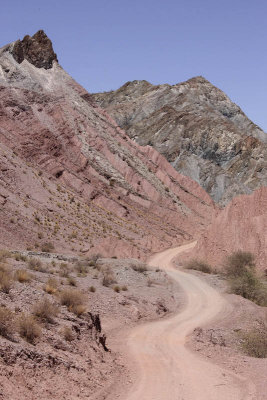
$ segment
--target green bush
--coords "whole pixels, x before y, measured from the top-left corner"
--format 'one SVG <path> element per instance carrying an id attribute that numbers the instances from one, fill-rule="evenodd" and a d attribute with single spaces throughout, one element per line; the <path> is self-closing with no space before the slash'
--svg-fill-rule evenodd
<path id="1" fill-rule="evenodd" d="M 237 251 L 228 256 L 224 264 L 224 268 L 227 276 L 234 277 L 238 277 L 242 274 L 247 270 L 254 270 L 255 268 L 255 258 L 253 254 L 249 252 Z"/>
<path id="2" fill-rule="evenodd" d="M 238 251 L 227 257 L 225 264 L 225 270 L 228 280 L 230 287 L 230 291 L 235 294 L 240 295 L 245 298 L 250 300 L 261 306 L 267 306 L 267 288 L 266 284 L 263 279 L 262 280 L 255 268 L 254 256 L 251 253 Z"/>
<path id="3" fill-rule="evenodd" d="M 241 335 L 242 339 L 242 347 L 246 354 L 252 357 L 261 358 L 267 358 L 267 325 L 263 323 L 258 328 L 251 331 L 247 333 Z"/>
<path id="4" fill-rule="evenodd" d="M 190 260 L 186 265 L 186 268 L 189 269 L 191 269 L 199 271 L 206 273 L 211 273 L 212 271 L 211 266 L 205 262 L 201 260 L 196 259 L 192 259 L 194 260 Z"/>

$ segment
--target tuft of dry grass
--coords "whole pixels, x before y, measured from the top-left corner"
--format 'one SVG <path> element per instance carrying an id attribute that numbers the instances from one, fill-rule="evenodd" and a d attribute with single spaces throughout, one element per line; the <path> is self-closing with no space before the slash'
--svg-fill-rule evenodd
<path id="1" fill-rule="evenodd" d="M 113 290 L 117 293 L 119 293 L 121 290 L 120 286 L 117 285 L 113 287 Z"/>
<path id="2" fill-rule="evenodd" d="M 0 306 L 0 335 L 6 338 L 9 338 L 15 331 L 14 316 L 11 310 L 7 308 L 3 307 Z"/>
<path id="3" fill-rule="evenodd" d="M 80 315 L 85 312 L 85 305 L 86 299 L 84 294 L 78 290 L 76 289 L 64 289 L 60 294 L 60 300 L 61 304 L 67 306 L 69 311 L 73 312 L 77 315 Z"/>
<path id="4" fill-rule="evenodd" d="M 128 287 L 125 285 L 124 284 L 121 288 L 122 291 L 128 291 Z"/>
<path id="5" fill-rule="evenodd" d="M 45 285 L 44 286 L 44 291 L 49 294 L 53 294 L 57 293 L 58 287 L 58 281 L 54 278 L 48 278 L 48 279 Z"/>
<path id="6" fill-rule="evenodd" d="M 70 268 L 68 264 L 66 263 L 61 263 L 60 266 L 60 276 L 63 277 L 68 278 L 69 276 Z"/>
<path id="7" fill-rule="evenodd" d="M 46 271 L 42 263 L 39 259 L 35 258 L 31 258 L 28 262 L 28 267 L 32 270 L 40 272 L 46 272 Z"/>
<path id="8" fill-rule="evenodd" d="M 28 271 L 24 269 L 20 269 L 16 271 L 15 270 L 14 276 L 15 280 L 19 281 L 21 283 L 25 283 L 30 282 L 32 277 L 31 276 L 28 272 Z"/>
<path id="9" fill-rule="evenodd" d="M 79 317 L 86 312 L 86 306 L 82 304 L 78 304 L 78 305 L 72 307 L 71 310 L 75 315 Z"/>
<path id="10" fill-rule="evenodd" d="M 7 250 L 2 249 L 1 251 L 0 249 L 0 262 L 2 262 L 6 261 L 7 258 L 11 258 L 12 257 L 10 252 Z"/>
<path id="11" fill-rule="evenodd" d="M 47 299 L 46 298 L 41 301 L 35 305 L 33 312 L 35 316 L 43 322 L 53 323 L 54 319 L 57 315 L 59 310 L 58 311 L 58 307 Z"/>
<path id="12" fill-rule="evenodd" d="M 46 242 L 42 244 L 41 247 L 41 251 L 44 252 L 49 253 L 53 251 L 54 250 L 55 250 L 54 244 L 50 242 Z"/>
<path id="13" fill-rule="evenodd" d="M 27 261 L 27 257 L 25 255 L 19 254 L 15 254 L 14 257 L 15 260 L 18 261 L 26 262 Z"/>
<path id="14" fill-rule="evenodd" d="M 34 316 L 22 314 L 19 318 L 18 321 L 18 329 L 20 336 L 26 340 L 28 342 L 33 344 L 37 338 L 38 339 L 41 335 L 41 328 L 37 321 L 32 317 Z"/>
<path id="15" fill-rule="evenodd" d="M 74 336 L 72 332 L 72 329 L 70 327 L 64 326 L 61 332 L 62 334 L 62 335 L 66 341 L 70 342 L 74 340 Z"/>
<path id="16" fill-rule="evenodd" d="M 94 293 L 96 290 L 94 286 L 90 286 L 89 289 L 90 292 Z"/>
<path id="17" fill-rule="evenodd" d="M 13 283 L 13 279 L 9 270 L 8 265 L 9 264 L 0 263 L 0 290 L 5 293 L 8 294 L 11 288 Z"/>
<path id="18" fill-rule="evenodd" d="M 77 285 L 77 283 L 74 277 L 70 276 L 69 278 L 68 276 L 68 283 L 71 287 L 72 286 L 76 287 Z"/>
<path id="19" fill-rule="evenodd" d="M 103 286 L 108 287 L 113 284 L 116 284 L 117 282 L 114 275 L 113 271 L 111 271 L 108 267 L 107 269 L 103 271 L 103 275 L 102 284 Z"/>

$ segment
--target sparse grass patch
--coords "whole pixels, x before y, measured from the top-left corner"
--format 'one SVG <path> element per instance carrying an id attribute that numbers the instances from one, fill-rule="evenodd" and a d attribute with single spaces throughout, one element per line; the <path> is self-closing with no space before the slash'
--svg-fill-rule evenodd
<path id="1" fill-rule="evenodd" d="M 2 262 L 6 261 L 7 258 L 11 258 L 11 253 L 7 250 L 0 250 L 0 262 Z"/>
<path id="2" fill-rule="evenodd" d="M 72 286 L 76 287 L 77 285 L 77 283 L 74 277 L 70 276 L 68 278 L 68 283 L 71 287 Z"/>
<path id="3" fill-rule="evenodd" d="M 46 272 L 45 268 L 44 268 L 42 263 L 39 259 L 35 258 L 31 258 L 28 262 L 28 267 L 32 270 L 40 272 Z"/>
<path id="4" fill-rule="evenodd" d="M 87 263 L 84 259 L 84 261 L 77 261 L 75 264 L 75 269 L 79 275 L 81 275 L 85 276 L 87 274 L 88 270 L 88 261 Z"/>
<path id="5" fill-rule="evenodd" d="M 25 255 L 19 254 L 15 254 L 14 257 L 15 260 L 18 261 L 26 262 L 27 261 L 27 257 Z"/>
<path id="6" fill-rule="evenodd" d="M 19 281 L 21 283 L 25 283 L 30 282 L 32 277 L 31 276 L 27 270 L 23 269 L 18 269 L 20 270 L 15 271 L 14 276 L 15 280 Z"/>
<path id="7" fill-rule="evenodd" d="M 51 252 L 55 249 L 54 244 L 50 242 L 46 242 L 42 244 L 41 247 L 41 251 L 44 252 L 50 253 Z"/>
<path id="8" fill-rule="evenodd" d="M 61 263 L 60 266 L 60 276 L 63 277 L 68 278 L 69 276 L 70 268 L 68 264 L 66 263 Z"/>
<path id="9" fill-rule="evenodd" d="M 78 290 L 74 289 L 65 289 L 67 290 L 63 290 L 60 294 L 60 300 L 61 304 L 67 306 L 70 312 L 71 311 L 75 313 L 75 314 L 82 311 L 81 307 L 77 307 L 80 306 L 86 307 L 85 306 L 86 299 L 84 294 Z M 84 309 L 83 313 L 86 310 Z"/>
<path id="10" fill-rule="evenodd" d="M 41 335 L 41 328 L 37 321 L 35 320 L 33 316 L 29 315 L 22 314 L 19 318 L 18 321 L 18 329 L 20 336 L 30 343 L 34 343 L 36 339 L 40 337 Z"/>
<path id="11" fill-rule="evenodd" d="M 103 273 L 102 285 L 106 287 L 108 287 L 113 284 L 116 284 L 117 282 L 115 278 L 114 274 L 110 269 L 106 269 Z"/>
<path id="12" fill-rule="evenodd" d="M 72 329 L 70 327 L 64 326 L 61 332 L 62 334 L 62 335 L 66 341 L 70 342 L 74 340 L 74 336 L 72 332 Z"/>
<path id="13" fill-rule="evenodd" d="M 3 292 L 8 294 L 11 288 L 13 283 L 13 279 L 9 270 L 8 265 L 9 264 L 0 263 L 0 290 Z"/>
<path id="14" fill-rule="evenodd" d="M 0 306 L 0 335 L 7 338 L 11 336 L 15 331 L 14 316 L 12 312 L 12 311 L 7 308 L 3 307 Z"/>
<path id="15" fill-rule="evenodd" d="M 47 299 L 43 299 L 43 300 L 36 304 L 33 311 L 34 315 L 39 319 L 44 322 L 53 323 L 54 319 L 57 315 L 59 310 L 58 311 L 58 307 Z"/>
<path id="16" fill-rule="evenodd" d="M 44 291 L 49 294 L 53 294 L 57 293 L 58 287 L 58 283 L 56 279 L 54 278 L 48 278 L 48 279 L 45 285 L 44 286 Z"/>
<path id="17" fill-rule="evenodd" d="M 211 273 L 212 271 L 211 266 L 207 263 L 205 261 L 196 259 L 192 259 L 185 265 L 186 269 L 190 269 L 200 271 L 206 273 Z"/>

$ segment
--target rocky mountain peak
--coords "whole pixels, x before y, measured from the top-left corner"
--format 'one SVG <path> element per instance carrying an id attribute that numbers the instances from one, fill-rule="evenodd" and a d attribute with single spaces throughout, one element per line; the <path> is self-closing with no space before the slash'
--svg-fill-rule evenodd
<path id="1" fill-rule="evenodd" d="M 17 40 L 13 45 L 11 52 L 15 60 L 20 64 L 25 59 L 36 67 L 39 68 L 51 69 L 53 65 L 53 61 L 58 61 L 57 56 L 53 49 L 52 43 L 43 30 L 40 30 L 32 36 L 27 35 L 21 40 Z"/>

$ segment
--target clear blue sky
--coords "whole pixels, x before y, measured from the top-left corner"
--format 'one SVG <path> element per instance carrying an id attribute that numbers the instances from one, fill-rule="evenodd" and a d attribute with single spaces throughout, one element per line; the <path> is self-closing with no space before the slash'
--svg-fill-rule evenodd
<path id="1" fill-rule="evenodd" d="M 127 81 L 137 79 L 145 79 L 154 84 L 165 83 L 174 84 L 198 75 L 202 75 L 224 91 L 236 102 L 253 121 L 267 132 L 267 0 L 167 0 L 163 1 L 157 0 L 41 0 L 10 0 L 1 2 L 0 46 L 43 29 L 52 40 L 61 65 L 80 83 L 90 92 L 105 91 L 117 88 Z"/>

